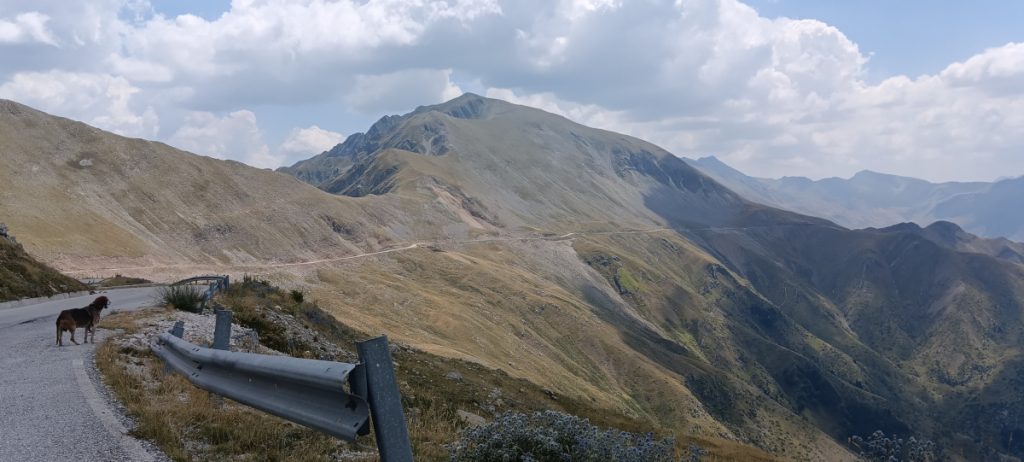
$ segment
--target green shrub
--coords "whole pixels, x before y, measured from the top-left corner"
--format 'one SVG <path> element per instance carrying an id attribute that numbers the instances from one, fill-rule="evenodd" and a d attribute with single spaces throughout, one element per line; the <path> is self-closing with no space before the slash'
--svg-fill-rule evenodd
<path id="1" fill-rule="evenodd" d="M 185 285 L 173 285 L 160 288 L 157 295 L 158 302 L 165 306 L 169 305 L 180 311 L 198 312 L 200 308 L 200 303 L 203 299 L 204 291 L 197 286 Z"/>
<path id="2" fill-rule="evenodd" d="M 290 292 L 290 296 L 293 301 L 297 303 L 303 303 L 304 299 L 304 294 L 302 291 L 298 290 L 291 290 Z"/>
<path id="3" fill-rule="evenodd" d="M 673 439 L 655 440 L 651 434 L 636 434 L 614 429 L 602 429 L 593 425 L 586 419 L 550 410 L 528 415 L 517 413 L 507 413 L 496 417 L 494 421 L 486 425 L 466 428 L 462 433 L 460 439 L 448 446 L 452 462 L 558 461 L 564 462 L 676 462 L 674 443 Z"/>

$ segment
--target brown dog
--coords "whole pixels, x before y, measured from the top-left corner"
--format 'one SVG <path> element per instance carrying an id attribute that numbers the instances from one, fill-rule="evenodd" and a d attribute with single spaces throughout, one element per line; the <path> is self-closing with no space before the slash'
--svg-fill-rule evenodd
<path id="1" fill-rule="evenodd" d="M 104 296 L 100 296 L 94 300 L 91 304 L 83 308 L 64 310 L 60 313 L 56 321 L 56 344 L 62 347 L 62 335 L 64 331 L 71 331 L 71 341 L 77 345 L 79 344 L 75 339 L 75 332 L 78 327 L 85 327 L 85 343 L 89 343 L 89 337 L 90 331 L 93 335 L 93 343 L 95 334 L 95 325 L 99 322 L 101 311 L 109 306 L 110 302 L 108 298 Z"/>

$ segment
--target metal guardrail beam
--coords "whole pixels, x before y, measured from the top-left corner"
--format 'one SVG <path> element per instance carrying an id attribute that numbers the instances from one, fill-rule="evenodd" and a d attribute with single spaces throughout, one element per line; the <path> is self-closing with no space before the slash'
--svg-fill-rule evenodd
<path id="1" fill-rule="evenodd" d="M 194 345 L 165 332 L 152 350 L 174 370 L 181 373 L 191 382 L 198 387 L 286 419 L 349 441 L 369 431 L 369 407 L 365 398 L 345 392 L 344 386 L 355 365 L 336 362 L 215 350 Z"/>
<path id="2" fill-rule="evenodd" d="M 229 282 L 229 277 L 225 275 L 205 275 L 203 276 L 197 276 L 185 279 L 175 282 L 169 285 L 176 285 L 187 284 L 197 282 L 221 282 L 226 289 Z"/>

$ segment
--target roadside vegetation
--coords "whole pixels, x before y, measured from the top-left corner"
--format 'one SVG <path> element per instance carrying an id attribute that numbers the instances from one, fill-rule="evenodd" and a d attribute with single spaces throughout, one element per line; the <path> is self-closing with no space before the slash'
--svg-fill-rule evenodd
<path id="1" fill-rule="evenodd" d="M 198 312 L 200 303 L 203 299 L 203 290 L 197 286 L 184 284 L 182 285 L 174 285 L 161 287 L 157 293 L 157 297 L 159 304 L 166 306 L 170 306 L 178 310 L 192 312 Z"/>
<path id="2" fill-rule="evenodd" d="M 5 236 L 0 236 L 0 302 L 25 298 L 51 296 L 56 294 L 89 289 L 85 285 L 36 260 L 26 253 L 21 245 Z"/>
<path id="3" fill-rule="evenodd" d="M 671 457 L 651 460 L 754 461 L 775 460 L 760 450 L 731 441 L 680 435 L 607 409 L 597 408 L 478 364 L 433 355 L 395 343 L 392 351 L 416 461 L 466 460 L 466 448 L 482 449 L 482 435 L 491 435 L 517 441 L 519 432 L 536 435 L 545 433 L 545 426 L 589 436 L 578 441 L 615 446 L 615 438 L 627 438 L 631 446 Z M 163 374 L 160 361 L 146 348 L 127 347 L 116 338 L 99 347 L 96 360 L 109 386 L 139 422 L 135 435 L 153 441 L 176 460 L 377 460 L 372 435 L 352 445 L 227 401 L 217 408 L 206 392 L 198 390 L 180 377 Z M 342 324 L 319 308 L 315 301 L 253 277 L 244 277 L 215 300 L 233 312 L 235 323 L 257 331 L 260 344 L 292 356 L 355 362 L 355 342 L 371 337 Z M 128 338 L 155 317 L 173 317 L 173 312 L 161 311 L 116 314 L 104 320 L 104 327 L 122 328 Z M 523 418 L 532 423 L 528 430 L 505 424 Z"/>
<path id="4" fill-rule="evenodd" d="M 674 441 L 670 438 L 657 440 L 650 434 L 636 434 L 613 429 L 603 429 L 591 424 L 585 419 L 553 411 L 543 411 L 530 414 L 514 413 L 502 414 L 488 424 L 467 428 L 459 439 L 449 446 L 452 462 L 496 462 L 530 460 L 543 461 L 604 462 L 608 461 L 627 462 L 674 462 L 678 460 Z"/>

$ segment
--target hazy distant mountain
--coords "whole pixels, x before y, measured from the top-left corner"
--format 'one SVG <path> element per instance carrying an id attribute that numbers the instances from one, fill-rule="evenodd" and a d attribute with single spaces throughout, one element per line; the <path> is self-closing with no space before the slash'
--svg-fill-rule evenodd
<path id="1" fill-rule="evenodd" d="M 850 228 L 883 227 L 902 222 L 914 222 L 923 226 L 939 220 L 955 222 L 971 233 L 987 237 L 1003 237 L 1024 242 L 1024 214 L 1013 212 L 1024 199 L 1024 178 L 1002 180 L 994 183 L 978 182 L 965 182 L 931 183 L 923 180 L 867 171 L 862 171 L 849 179 L 829 178 L 816 181 L 801 177 L 785 177 L 777 180 L 751 177 L 730 167 L 713 156 L 687 162 L 726 185 L 749 200 L 828 219 Z"/>
<path id="2" fill-rule="evenodd" d="M 1004 236 L 1019 241 L 1024 241 L 1024 213 L 1021 212 L 1024 207 L 1024 177 L 1004 180 L 992 184 L 984 190 L 954 196 L 936 205 L 929 215 L 960 223 L 964 228 L 985 236 Z"/>
<path id="3" fill-rule="evenodd" d="M 216 271 L 257 272 L 301 288 L 345 323 L 366 332 L 384 332 L 397 341 L 438 354 L 475 361 L 615 413 L 633 416 L 674 432 L 730 439 L 756 445 L 787 460 L 853 460 L 846 438 L 879 430 L 930 437 L 970 461 L 1024 455 L 1019 436 L 1024 434 L 1024 362 L 1017 351 L 1024 340 L 1024 266 L 995 257 L 997 241 L 976 238 L 947 225 L 851 231 L 828 221 L 751 202 L 657 146 L 625 135 L 589 128 L 543 111 L 471 94 L 445 103 L 382 119 L 372 129 L 313 159 L 285 169 L 318 189 L 284 174 L 196 156 L 156 143 L 127 139 L 10 103 L 0 104 L 0 183 L 5 185 L 0 212 L 33 254 L 52 261 L 109 269 L 108 260 L 148 262 L 147 271 L 179 271 L 182 265 L 204 264 Z M 472 409 L 489 417 L 501 410 Z"/>

